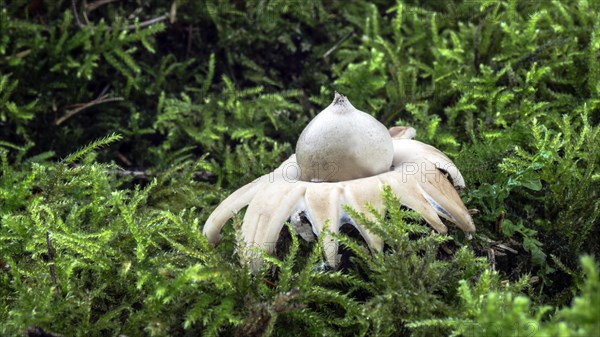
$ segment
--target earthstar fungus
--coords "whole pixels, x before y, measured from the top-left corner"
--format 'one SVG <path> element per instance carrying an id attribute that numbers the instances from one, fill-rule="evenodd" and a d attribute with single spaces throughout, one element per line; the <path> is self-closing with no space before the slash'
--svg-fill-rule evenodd
<path id="1" fill-rule="evenodd" d="M 469 236 L 475 229 L 471 216 L 456 191 L 466 186 L 460 172 L 448 157 L 434 147 L 415 140 L 416 131 L 410 127 L 393 127 L 388 129 L 371 116 L 353 107 L 344 95 L 336 93 L 333 102 L 310 122 L 301 134 L 296 147 L 296 152 L 272 172 L 262 176 L 232 193 L 213 212 L 206 221 L 203 232 L 211 243 L 216 244 L 220 239 L 220 231 L 227 221 L 247 205 L 241 228 L 242 237 L 248 247 L 258 247 L 272 254 L 285 221 L 290 219 L 294 228 L 298 228 L 301 212 L 308 219 L 313 233 L 320 236 L 328 219 L 330 224 L 325 235 L 325 254 L 328 264 L 335 268 L 338 263 L 338 244 L 329 233 L 338 233 L 342 224 L 349 223 L 356 227 L 370 248 L 375 251 L 383 250 L 383 240 L 354 221 L 342 208 L 344 204 L 372 218 L 366 207 L 367 202 L 382 214 L 385 210 L 381 194 L 382 188 L 385 184 L 389 185 L 401 204 L 418 212 L 428 224 L 439 233 L 447 233 L 447 228 L 442 219 L 453 223 Z M 255 269 L 261 264 L 261 258 L 247 256 Z M 245 248 L 246 254 L 250 255 L 251 250 Z"/>

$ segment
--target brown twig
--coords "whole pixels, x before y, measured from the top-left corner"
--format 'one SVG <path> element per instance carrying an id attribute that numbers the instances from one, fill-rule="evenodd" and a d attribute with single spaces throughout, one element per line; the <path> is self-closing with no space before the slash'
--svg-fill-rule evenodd
<path id="1" fill-rule="evenodd" d="M 88 26 L 89 22 L 87 15 L 101 6 L 114 2 L 119 0 L 99 0 L 85 6 L 85 10 L 83 13 L 86 23 L 85 25 L 81 20 L 79 16 L 76 0 L 71 0 L 72 10 L 78 26 L 81 28 Z M 176 12 L 177 6 L 174 1 L 171 6 L 170 12 L 161 16 L 151 19 L 142 22 L 138 24 L 133 24 L 128 26 L 123 29 L 125 30 L 129 30 L 146 27 L 166 20 L 168 19 L 171 23 L 174 23 L 176 18 Z M 105 29 L 110 31 L 112 27 L 106 27 Z"/>
<path id="2" fill-rule="evenodd" d="M 75 19 L 77 23 L 78 27 L 83 28 L 84 26 L 84 24 L 82 23 L 80 18 L 79 15 L 77 7 L 76 0 L 71 0 L 72 9 Z"/>
<path id="3" fill-rule="evenodd" d="M 93 2 L 85 5 L 85 10 L 88 14 L 100 7 L 107 4 L 118 1 L 120 0 L 98 0 Z"/>
<path id="4" fill-rule="evenodd" d="M 4 62 L 8 62 L 12 57 L 21 59 L 27 57 L 32 51 L 31 49 L 27 49 L 22 51 L 15 53 L 17 54 L 5 56 L 4 58 L 0 59 L 0 64 L 3 64 Z"/>
<path id="5" fill-rule="evenodd" d="M 193 39 L 193 35 L 198 29 L 190 25 L 190 26 L 187 27 L 188 36 L 187 37 L 187 43 L 186 54 L 185 58 L 188 59 L 190 54 L 191 54 L 191 51 Z"/>
<path id="6" fill-rule="evenodd" d="M 98 96 L 98 97 L 102 97 L 103 96 L 107 93 L 110 88 L 111 84 L 109 83 L 105 85 L 102 90 Z"/>
<path id="7" fill-rule="evenodd" d="M 46 233 L 46 239 L 48 255 L 49 267 L 51 279 L 54 286 L 56 292 L 60 291 L 59 290 L 55 272 L 54 259 L 54 250 L 52 244 L 51 237 L 50 239 L 50 234 L 47 230 Z"/>
<path id="8" fill-rule="evenodd" d="M 127 30 L 129 30 L 137 28 L 141 28 L 149 26 L 160 22 L 171 18 L 170 14 L 166 14 L 146 21 L 144 21 L 138 24 L 133 24 L 126 27 Z"/>
<path id="9" fill-rule="evenodd" d="M 133 164 L 127 157 L 120 152 L 117 152 L 117 158 L 122 161 L 125 165 L 130 166 L 134 165 Z"/>
<path id="10" fill-rule="evenodd" d="M 488 258 L 491 271 L 496 271 L 496 261 L 495 256 L 496 256 L 495 252 L 493 248 L 488 248 Z"/>
<path id="11" fill-rule="evenodd" d="M 59 125 L 79 112 L 88 108 L 99 104 L 117 101 L 122 101 L 125 99 L 121 97 L 107 97 L 107 95 L 103 95 L 89 102 L 85 103 L 76 104 L 72 106 L 74 109 L 68 111 L 61 117 L 55 120 L 54 124 Z"/>
<path id="12" fill-rule="evenodd" d="M 149 179 L 155 176 L 148 171 L 146 170 L 116 170 L 115 173 L 118 176 L 124 177 L 129 176 L 136 178 Z"/>
<path id="13" fill-rule="evenodd" d="M 170 11 L 169 14 L 169 19 L 171 24 L 174 24 L 176 20 L 177 10 L 177 2 L 175 1 L 173 1 L 171 5 Z"/>
<path id="14" fill-rule="evenodd" d="M 119 177 L 132 177 L 136 178 L 149 180 L 160 175 L 162 172 L 154 173 L 147 169 L 142 168 L 135 170 L 129 170 L 121 168 L 111 170 L 107 170 L 106 173 L 110 174 L 114 174 Z M 211 172 L 207 171 L 197 171 L 193 173 L 193 179 L 203 180 L 207 180 L 215 176 L 215 174 Z M 78 164 L 73 164 L 69 167 L 77 168 L 81 166 Z"/>
<path id="15" fill-rule="evenodd" d="M 453 251 L 445 244 L 441 244 L 440 247 L 445 253 L 449 255 L 453 255 Z"/>
<path id="16" fill-rule="evenodd" d="M 129 176 L 140 179 L 146 179 L 148 180 L 158 175 L 154 174 L 147 170 L 116 170 L 115 174 L 122 177 Z M 194 178 L 201 180 L 207 180 L 215 175 L 211 172 L 205 171 L 194 172 Z"/>
<path id="17" fill-rule="evenodd" d="M 62 335 L 50 332 L 48 332 L 37 326 L 31 326 L 25 332 L 27 337 L 65 337 Z"/>
<path id="18" fill-rule="evenodd" d="M 344 42 L 348 39 L 354 34 L 354 30 L 352 30 L 340 39 L 336 44 L 323 54 L 322 58 L 326 58 L 332 53 Z"/>

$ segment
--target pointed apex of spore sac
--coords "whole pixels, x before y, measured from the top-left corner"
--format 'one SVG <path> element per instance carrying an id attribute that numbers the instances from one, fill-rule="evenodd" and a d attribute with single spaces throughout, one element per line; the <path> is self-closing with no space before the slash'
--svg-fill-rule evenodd
<path id="1" fill-rule="evenodd" d="M 332 103 L 334 105 L 344 105 L 348 102 L 346 96 L 343 95 L 335 91 L 334 99 Z"/>
<path id="2" fill-rule="evenodd" d="M 335 92 L 333 102 L 316 116 L 305 128 L 300 136 L 296 145 L 296 158 L 301 173 L 300 180 L 311 182 L 331 182 L 349 180 L 368 177 L 381 173 L 389 171 L 393 161 L 394 151 L 392 139 L 386 127 L 370 115 L 355 108 L 345 95 Z"/>
<path id="3" fill-rule="evenodd" d="M 350 114 L 356 109 L 348 99 L 346 96 L 336 91 L 334 97 L 333 101 L 330 105 L 329 107 L 333 113 L 338 114 Z"/>

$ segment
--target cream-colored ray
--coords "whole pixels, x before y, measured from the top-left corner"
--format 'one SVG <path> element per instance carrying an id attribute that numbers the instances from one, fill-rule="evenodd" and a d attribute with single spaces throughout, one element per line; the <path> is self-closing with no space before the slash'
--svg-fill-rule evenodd
<path id="1" fill-rule="evenodd" d="M 280 196 L 286 194 L 295 185 L 287 184 L 284 181 L 277 181 L 263 184 L 249 204 L 244 216 L 241 229 L 242 235 L 247 244 L 251 244 L 260 228 L 259 222 L 266 224 L 274 211 L 278 206 Z"/>
<path id="2" fill-rule="evenodd" d="M 434 147 L 418 141 L 410 139 L 393 139 L 394 151 L 394 157 L 393 166 L 398 167 L 404 163 L 414 163 L 419 164 L 424 159 L 434 164 L 437 168 L 447 172 L 450 176 L 455 187 L 460 188 L 465 188 L 465 183 L 464 178 L 458 169 L 450 159 L 443 153 Z"/>
<path id="3" fill-rule="evenodd" d="M 392 190 L 400 200 L 401 204 L 419 213 L 425 220 L 429 224 L 439 233 L 447 233 L 447 228 L 442 222 L 434 208 L 430 204 L 422 194 L 415 175 L 413 174 L 406 174 L 401 171 L 393 171 L 377 176 L 382 183 L 390 185 Z"/>
<path id="4" fill-rule="evenodd" d="M 254 242 L 258 244 L 265 243 L 269 245 L 276 242 L 278 238 L 284 223 L 290 216 L 295 206 L 304 196 L 306 189 L 306 183 L 298 183 L 287 193 L 280 199 L 278 207 L 271 213 L 272 215 L 265 229 L 261 228 L 255 235 Z M 267 248 L 268 253 L 274 250 Z"/>
<path id="5" fill-rule="evenodd" d="M 374 221 L 374 215 L 367 209 L 366 204 L 368 202 L 372 205 L 374 209 L 381 213 L 384 211 L 383 202 L 381 198 L 381 192 L 378 179 L 375 177 L 370 177 L 348 181 L 344 183 L 344 193 L 343 191 L 344 200 L 350 207 L 357 211 L 365 214 L 368 219 Z M 383 248 L 383 240 L 378 236 L 372 233 L 362 226 L 356 223 L 356 227 L 359 231 L 361 235 L 365 240 L 370 248 L 376 251 L 381 251 Z"/>
<path id="6" fill-rule="evenodd" d="M 291 182 L 298 180 L 299 176 L 296 162 L 295 155 L 291 155 L 288 159 L 281 164 L 277 169 L 270 173 L 266 174 L 243 186 L 235 191 L 218 205 L 208 218 L 203 229 L 203 233 L 207 238 L 210 243 L 215 244 L 220 240 L 220 232 L 225 223 L 251 202 L 255 195 L 261 190 L 269 186 L 264 183 L 272 184 L 284 180 Z"/>
<path id="7" fill-rule="evenodd" d="M 432 163 L 427 163 L 424 167 L 419 176 L 419 185 L 422 189 L 424 196 L 437 212 L 441 216 L 456 224 L 462 230 L 467 233 L 474 232 L 475 228 L 470 215 L 456 191 L 447 179 L 436 169 Z"/>
<path id="8" fill-rule="evenodd" d="M 244 207 L 247 206 L 261 188 L 260 186 L 266 176 L 266 175 L 257 180 L 245 185 L 234 192 L 219 204 L 211 214 L 204 225 L 203 233 L 207 238 L 210 243 L 215 244 L 220 240 L 220 232 L 225 223 Z"/>
<path id="9" fill-rule="evenodd" d="M 394 139 L 413 139 L 416 135 L 416 131 L 414 128 L 407 126 L 396 126 L 389 128 L 389 132 L 393 140 Z"/>
<path id="10" fill-rule="evenodd" d="M 328 234 L 323 240 L 323 248 L 327 263 L 333 268 L 336 268 L 338 264 L 338 252 L 339 244 L 329 233 L 339 233 L 340 223 L 340 196 L 343 190 L 339 183 L 319 183 L 317 184 L 309 184 L 305 193 L 305 201 L 307 209 L 307 215 L 313 227 L 314 231 L 317 236 L 321 235 L 327 220 L 329 220 Z"/>
<path id="11" fill-rule="evenodd" d="M 295 171 L 290 173 L 289 167 L 293 170 L 298 167 L 295 160 L 295 155 L 292 155 L 277 168 L 272 172 L 262 176 L 259 180 L 260 186 L 257 186 L 257 190 L 253 198 L 249 203 L 248 208 L 244 217 L 242 227 L 242 237 L 253 240 L 259 227 L 251 224 L 257 224 L 261 213 L 268 217 L 278 206 L 278 198 L 282 195 L 288 193 L 291 188 L 295 186 L 296 181 Z"/>
<path id="12" fill-rule="evenodd" d="M 255 196 L 257 197 L 249 204 L 242 226 L 242 235 L 248 247 L 255 247 L 271 253 L 275 250 L 277 240 L 280 232 L 287 218 L 289 218 L 293 210 L 303 196 L 306 189 L 306 184 L 301 182 L 294 184 L 284 182 L 276 183 Z M 247 248 L 245 253 L 250 254 L 250 261 L 255 271 L 260 265 L 261 259 L 257 257 L 255 252 Z M 254 201 L 259 198 L 256 203 Z"/>

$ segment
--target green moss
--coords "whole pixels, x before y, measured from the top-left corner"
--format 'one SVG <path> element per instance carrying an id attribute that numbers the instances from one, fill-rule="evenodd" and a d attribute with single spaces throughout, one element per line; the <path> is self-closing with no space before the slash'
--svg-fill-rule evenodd
<path id="1" fill-rule="evenodd" d="M 434 2 L 418 5 L 413 1 L 337 4 L 318 1 L 178 2 L 156 1 L 150 6 L 131 2 L 89 3 L 65 1 L 0 1 L 0 335 L 21 335 L 31 325 L 68 336 L 167 335 L 468 335 L 535 332 L 553 335 L 586 335 L 598 329 L 598 267 L 589 256 L 600 255 L 600 154 L 598 149 L 600 113 L 600 9 L 595 1 L 531 1 Z M 339 237 L 352 261 L 343 272 L 322 272 L 319 244 L 309 245 L 289 234 L 289 253 L 268 258 L 277 271 L 267 267 L 256 277 L 238 259 L 237 219 L 225 229 L 223 244 L 211 248 L 201 234 L 203 222 L 216 204 L 233 190 L 278 166 L 293 151 L 294 143 L 308 120 L 329 103 L 335 89 L 387 125 L 411 125 L 418 130 L 417 138 L 446 151 L 462 171 L 468 186 L 462 197 L 468 208 L 477 208 L 475 240 L 468 242 L 452 230 L 449 237 L 432 237 L 413 215 L 396 209 L 388 194 L 389 217 L 365 224 L 388 239 L 386 253 L 365 255 L 360 242 L 346 236 Z"/>

